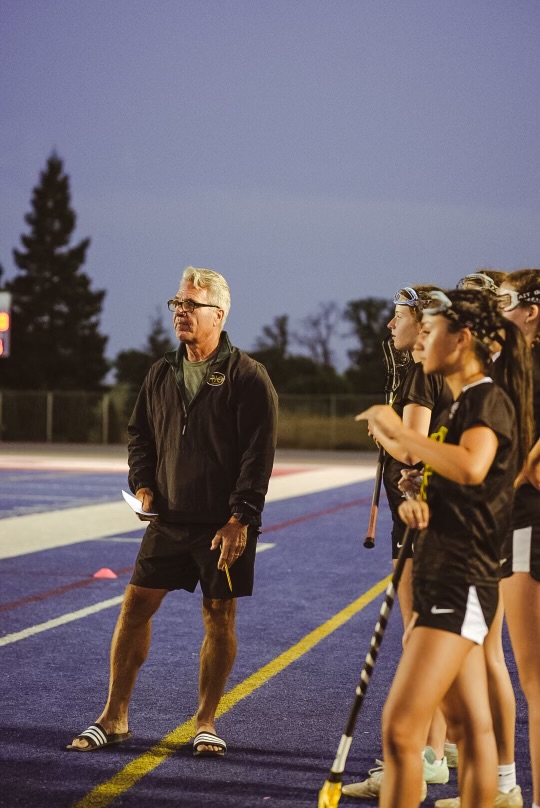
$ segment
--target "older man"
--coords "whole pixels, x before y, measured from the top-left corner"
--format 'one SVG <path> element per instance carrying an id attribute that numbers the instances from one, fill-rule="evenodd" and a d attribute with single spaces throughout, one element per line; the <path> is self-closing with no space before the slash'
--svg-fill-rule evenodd
<path id="1" fill-rule="evenodd" d="M 223 328 L 230 306 L 230 291 L 223 276 L 211 270 L 190 267 L 185 270 L 176 297 L 168 302 L 180 346 L 153 365 L 145 379 L 129 424 L 129 484 L 145 511 L 153 514 L 143 539 L 112 640 L 109 697 L 99 719 L 66 747 L 76 751 L 92 751 L 129 738 L 128 707 L 138 673 L 149 651 L 152 618 L 167 593 L 174 589 L 194 590 L 201 583 L 205 634 L 200 653 L 199 697 L 193 753 L 197 755 L 224 755 L 227 744 L 215 734 L 215 714 L 236 656 L 235 610 L 237 597 L 252 595 L 257 536 L 273 462 L 276 441 L 277 397 L 264 367 L 231 344 Z"/>

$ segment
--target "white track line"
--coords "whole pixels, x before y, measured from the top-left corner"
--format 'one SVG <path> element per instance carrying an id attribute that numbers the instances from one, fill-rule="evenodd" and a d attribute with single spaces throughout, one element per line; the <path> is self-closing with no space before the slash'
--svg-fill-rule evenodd
<path id="1" fill-rule="evenodd" d="M 76 543 L 135 530 L 143 526 L 124 503 L 106 503 L 98 505 L 78 507 L 45 513 L 40 513 L 17 517 L 10 517 L 0 520 L 0 558 L 8 558 Z"/>
<path id="2" fill-rule="evenodd" d="M 256 553 L 260 553 L 273 548 L 276 546 L 275 543 L 265 542 L 258 542 L 256 550 Z"/>
<path id="3" fill-rule="evenodd" d="M 141 537 L 136 538 L 110 537 L 107 537 L 95 540 L 105 543 L 128 543 L 141 544 Z M 259 553 L 272 548 L 276 545 L 273 543 L 259 542 L 257 544 L 256 552 Z"/>
<path id="4" fill-rule="evenodd" d="M 4 518 L 0 520 L 0 559 L 23 555 L 133 531 L 144 526 L 123 502 L 117 502 L 70 508 L 57 511 Z M 310 469 L 271 478 L 266 502 L 270 502 L 292 498 L 340 487 L 373 478 L 376 466 L 352 466 L 316 466 Z"/>
<path id="5" fill-rule="evenodd" d="M 121 603 L 124 596 L 122 595 L 98 603 L 70 613 L 65 614 L 40 624 L 35 625 L 14 633 L 0 637 L 0 647 L 25 639 L 45 631 L 88 616 Z M 257 546 L 257 554 L 275 547 L 275 543 L 263 542 L 259 542 Z"/>
<path id="6" fill-rule="evenodd" d="M 79 542 L 114 537 L 110 540 L 123 540 L 117 535 L 145 527 L 123 503 L 107 503 L 17 517 L 10 517 L 0 520 L 0 558 L 7 558 L 74 544 Z M 266 502 L 282 500 L 335 488 L 372 478 L 375 471 L 375 466 L 316 466 L 311 469 L 271 478 Z M 0 646 L 4 646 L 85 617 L 120 604 L 123 599 L 121 595 L 27 628 L 0 638 Z M 268 542 L 259 542 L 258 552 L 263 552 L 276 545 Z"/>
<path id="7" fill-rule="evenodd" d="M 5 470 L 62 471 L 75 471 L 97 473 L 123 473 L 127 475 L 128 469 L 127 459 L 123 460 L 114 458 L 89 458 L 57 456 L 33 456 L 12 454 L 0 456 L 0 469 Z"/>
<path id="8" fill-rule="evenodd" d="M 123 599 L 123 595 L 109 599 L 70 613 L 65 614 L 40 624 L 35 625 L 14 633 L 0 637 L 0 646 L 4 646 L 30 637 L 37 634 L 57 627 L 93 614 L 121 603 Z"/>
<path id="9" fill-rule="evenodd" d="M 294 474 L 272 477 L 270 481 L 266 502 L 279 501 L 341 487 L 374 478 L 376 469 L 376 464 L 367 465 L 337 465 L 317 466 Z"/>

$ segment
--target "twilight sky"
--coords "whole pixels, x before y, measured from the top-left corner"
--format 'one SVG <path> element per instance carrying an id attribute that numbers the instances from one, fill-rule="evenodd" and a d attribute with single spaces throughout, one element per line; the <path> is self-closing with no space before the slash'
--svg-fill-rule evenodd
<path id="1" fill-rule="evenodd" d="M 55 148 L 71 178 L 72 202 L 79 219 L 75 238 L 92 237 L 85 270 L 96 288 L 107 289 L 101 330 L 109 336 L 108 355 L 144 344 L 155 309 L 175 293 L 182 269 L 189 263 L 222 271 L 231 285 L 233 304 L 227 327 L 236 345 L 249 350 L 263 327 L 279 314 L 289 313 L 293 326 L 325 300 L 344 302 L 369 295 L 391 297 L 401 284 L 430 282 L 453 286 L 459 277 L 481 266 L 506 269 L 540 265 L 540 4 L 533 0 L 185 0 L 2 0 L 0 4 L 0 260 L 9 278 L 15 273 L 10 250 L 18 245 L 32 191 L 51 151 Z"/>

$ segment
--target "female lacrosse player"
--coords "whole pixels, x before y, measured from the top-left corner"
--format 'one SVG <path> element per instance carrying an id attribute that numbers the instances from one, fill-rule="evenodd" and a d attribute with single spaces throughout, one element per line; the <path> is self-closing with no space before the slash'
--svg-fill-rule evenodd
<path id="1" fill-rule="evenodd" d="M 515 747 L 516 704 L 514 690 L 506 662 L 503 645 L 504 602 L 501 589 L 499 589 L 499 601 L 496 613 L 483 645 L 486 663 L 488 690 L 498 761 L 498 791 L 495 804 L 497 808 L 522 808 L 523 804 L 521 789 L 516 780 Z M 509 273 L 499 271 L 483 270 L 461 278 L 456 287 L 482 289 L 494 296 Z M 499 343 L 493 343 L 491 349 L 493 362 L 490 373 L 495 382 L 505 389 L 506 385 L 504 362 L 495 361 L 500 355 L 502 347 Z M 435 808 L 459 808 L 461 800 L 457 797 L 435 801 Z M 463 728 L 454 727 L 454 731 L 458 733 L 463 732 Z M 450 747 L 447 743 L 445 750 Z"/>
<path id="2" fill-rule="evenodd" d="M 430 293 L 437 305 L 424 311 L 421 348 L 425 373 L 442 373 L 455 397 L 444 443 L 433 441 L 404 426 L 400 418 L 387 406 L 374 406 L 362 414 L 375 438 L 420 457 L 425 464 L 424 489 L 426 499 L 404 501 L 399 512 L 408 527 L 420 530 L 415 545 L 414 580 L 414 615 L 407 631 L 404 651 L 383 714 L 383 741 L 385 768 L 380 804 L 384 808 L 417 808 L 422 786 L 422 749 L 433 712 L 441 701 L 451 727 L 454 718 L 465 730 L 458 740 L 460 763 L 459 777 L 462 808 L 492 808 L 497 790 L 497 756 L 490 715 L 485 664 L 482 645 L 497 608 L 500 545 L 511 513 L 514 481 L 520 458 L 525 455 L 531 429 L 528 353 L 520 331 L 500 317 L 495 296 L 467 290 Z M 512 379 L 512 399 L 486 375 L 490 345 L 500 330 L 505 338 L 504 360 Z"/>
<path id="3" fill-rule="evenodd" d="M 513 512 L 512 527 L 503 546 L 502 584 L 507 622 L 520 677 L 520 681 L 527 700 L 529 717 L 529 735 L 533 790 L 533 808 L 540 808 L 540 269 L 526 269 L 509 274 L 499 289 L 499 304 L 503 317 L 514 322 L 522 332 L 531 351 L 533 362 L 533 394 L 535 429 L 535 443 L 518 478 Z"/>
<path id="4" fill-rule="evenodd" d="M 423 371 L 418 352 L 413 350 L 420 331 L 423 307 L 428 304 L 433 286 L 417 286 L 400 288 L 393 300 L 395 307 L 394 315 L 388 324 L 395 350 L 412 353 L 412 360 L 405 371 L 392 399 L 392 407 L 406 426 L 425 436 L 438 429 L 443 422 L 452 403 L 452 395 L 441 374 L 426 375 Z M 392 556 L 394 567 L 402 545 L 405 527 L 398 514 L 398 508 L 404 497 L 399 485 L 403 470 L 421 466 L 420 458 L 409 452 L 386 446 L 384 439 L 380 442 L 387 453 L 383 473 L 383 480 L 392 518 Z M 398 598 L 404 626 L 408 624 L 412 615 L 412 553 L 410 553 L 399 585 Z"/>
<path id="5" fill-rule="evenodd" d="M 438 429 L 445 419 L 452 403 L 452 395 L 441 374 L 426 375 L 422 368 L 419 353 L 413 349 L 420 333 L 423 306 L 429 305 L 430 294 L 437 287 L 419 285 L 403 287 L 399 290 L 393 300 L 395 307 L 394 315 L 388 324 L 391 334 L 394 349 L 399 352 L 411 352 L 412 359 L 401 376 L 399 384 L 392 398 L 392 407 L 401 418 L 405 426 L 425 436 Z M 405 526 L 398 513 L 398 508 L 403 499 L 401 487 L 402 474 L 408 475 L 406 482 L 410 488 L 411 475 L 419 475 L 422 464 L 418 456 L 393 445 L 387 444 L 382 436 L 379 442 L 386 451 L 383 475 L 383 480 L 392 517 L 392 556 L 394 568 L 403 545 Z M 446 722 L 437 710 L 426 741 L 424 776 L 426 783 L 446 783 L 449 778 L 448 764 L 445 755 Z M 368 779 L 343 786 L 344 796 L 364 799 L 376 799 L 380 792 L 384 767 L 378 766 L 370 770 Z M 409 624 L 413 612 L 412 569 L 412 549 L 406 560 L 397 593 L 404 626 Z"/>

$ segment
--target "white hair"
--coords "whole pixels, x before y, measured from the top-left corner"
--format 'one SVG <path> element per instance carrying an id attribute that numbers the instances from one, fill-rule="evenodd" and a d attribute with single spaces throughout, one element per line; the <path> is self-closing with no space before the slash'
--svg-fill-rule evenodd
<path id="1" fill-rule="evenodd" d="M 188 283 L 198 289 L 207 289 L 209 300 L 219 308 L 223 310 L 224 314 L 221 324 L 223 328 L 229 312 L 231 303 L 230 289 L 224 277 L 213 270 L 189 266 L 184 271 L 182 277 L 182 282 Z"/>

